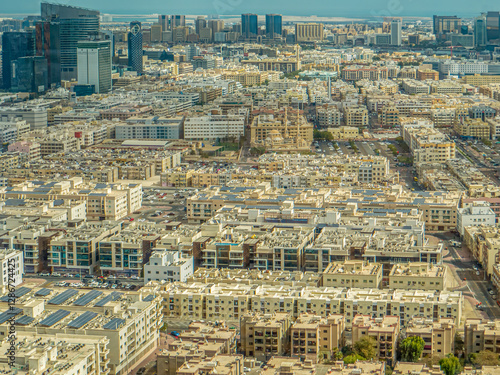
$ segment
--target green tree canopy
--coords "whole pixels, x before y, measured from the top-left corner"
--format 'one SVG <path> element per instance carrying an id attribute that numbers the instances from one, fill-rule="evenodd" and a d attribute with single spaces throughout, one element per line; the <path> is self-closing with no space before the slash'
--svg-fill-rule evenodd
<path id="1" fill-rule="evenodd" d="M 439 362 L 440 367 L 443 372 L 447 375 L 457 375 L 461 370 L 461 366 L 458 358 L 451 354 L 446 357 L 441 359 Z"/>
<path id="2" fill-rule="evenodd" d="M 352 354 L 343 358 L 344 363 L 347 364 L 352 364 L 357 363 L 355 362 L 359 360 L 362 361 L 366 359 L 357 354 Z"/>
<path id="3" fill-rule="evenodd" d="M 425 342 L 421 337 L 417 336 L 411 336 L 406 338 L 401 342 L 400 346 L 401 356 L 401 360 L 404 362 L 417 362 L 420 358 L 424 349 Z"/>
<path id="4" fill-rule="evenodd" d="M 377 343 L 375 339 L 373 337 L 367 336 L 356 342 L 353 346 L 355 353 L 368 360 L 370 360 L 376 357 L 377 352 L 376 351 L 376 347 Z"/>
<path id="5" fill-rule="evenodd" d="M 500 365 L 499 355 L 490 351 L 486 350 L 483 350 L 478 353 L 473 355 L 470 359 L 473 364 L 477 366 L 493 366 Z"/>

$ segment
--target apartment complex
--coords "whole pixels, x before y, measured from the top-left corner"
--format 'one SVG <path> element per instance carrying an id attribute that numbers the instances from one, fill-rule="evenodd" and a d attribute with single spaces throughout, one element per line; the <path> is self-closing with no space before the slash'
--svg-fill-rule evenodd
<path id="1" fill-rule="evenodd" d="M 22 297 L 18 298 L 16 307 L 11 316 L 22 323 L 15 325 L 18 337 L 35 335 L 43 340 L 49 336 L 56 340 L 55 346 L 59 346 L 58 341 L 67 335 L 80 338 L 72 340 L 71 347 L 78 345 L 83 353 L 88 353 L 89 367 L 95 369 L 96 373 L 122 374 L 158 344 L 159 330 L 161 326 L 160 299 L 153 297 L 146 302 L 141 293 L 123 293 L 92 291 L 80 293 L 75 290 L 51 289 L 47 295 L 44 288 L 40 294 L 41 288 L 26 288 Z M 0 326 L 0 332 L 7 337 L 10 325 L 5 320 Z M 4 311 L 8 308 L 7 302 L 0 302 Z M 38 365 L 43 368 L 44 362 L 40 361 Z M 81 364 L 79 360 L 71 365 Z M 67 363 L 66 370 L 72 366 Z M 57 359 L 58 353 L 52 353 Z"/>
<path id="2" fill-rule="evenodd" d="M 376 343 L 376 357 L 391 364 L 395 362 L 397 344 L 400 333 L 400 318 L 397 316 L 386 315 L 379 318 L 374 318 L 370 315 L 356 315 L 352 322 L 352 339 L 353 345 L 364 337 L 372 337 Z"/>

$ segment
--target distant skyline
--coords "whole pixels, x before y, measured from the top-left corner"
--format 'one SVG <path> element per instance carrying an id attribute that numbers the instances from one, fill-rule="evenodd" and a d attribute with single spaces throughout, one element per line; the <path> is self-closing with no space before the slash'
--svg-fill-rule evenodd
<path id="1" fill-rule="evenodd" d="M 308 16 L 313 15 L 331 17 L 377 17 L 388 16 L 429 17 L 434 14 L 447 15 L 455 15 L 463 17 L 471 17 L 490 10 L 500 10 L 500 5 L 498 1 L 488 0 L 482 0 L 471 2 L 458 2 L 454 0 L 376 0 L 338 1 L 327 2 L 319 0 L 300 1 L 276 0 L 271 2 L 264 0 L 245 1 L 241 0 L 212 0 L 208 1 L 196 0 L 177 2 L 161 0 L 148 0 L 143 2 L 128 0 L 60 0 L 56 3 L 84 7 L 98 10 L 103 13 L 120 14 L 147 14 L 151 13 L 174 14 L 215 14 L 226 15 L 250 12 L 261 14 L 270 13 L 280 13 L 291 16 Z M 1 14 L 39 14 L 41 0 L 19 0 L 13 2 L 2 0 Z"/>

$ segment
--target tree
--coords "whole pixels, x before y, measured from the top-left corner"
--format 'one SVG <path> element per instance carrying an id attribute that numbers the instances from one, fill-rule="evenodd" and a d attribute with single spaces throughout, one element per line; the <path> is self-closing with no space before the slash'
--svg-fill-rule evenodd
<path id="1" fill-rule="evenodd" d="M 347 364 L 352 364 L 357 363 L 355 362 L 359 360 L 362 361 L 366 359 L 357 354 L 352 354 L 343 358 L 344 363 Z"/>
<path id="2" fill-rule="evenodd" d="M 463 354 L 464 348 L 464 344 L 465 346 L 464 340 L 461 335 L 457 332 L 455 336 L 455 355 L 458 357 Z"/>
<path id="3" fill-rule="evenodd" d="M 356 342 L 353 347 L 355 352 L 355 353 L 368 360 L 370 360 L 376 357 L 376 347 L 377 343 L 375 339 L 373 337 L 367 336 Z"/>
<path id="4" fill-rule="evenodd" d="M 420 358 L 422 354 L 424 348 L 425 342 L 421 337 L 417 336 L 411 336 L 406 338 L 401 342 L 400 346 L 401 356 L 401 360 L 404 362 L 417 362 Z"/>
<path id="5" fill-rule="evenodd" d="M 441 359 L 439 362 L 440 367 L 443 372 L 447 375 L 457 375 L 461 370 L 461 366 L 458 358 L 451 354 L 446 357 Z"/>
<path id="6" fill-rule="evenodd" d="M 470 358 L 472 363 L 477 366 L 493 366 L 500 365 L 499 356 L 498 354 L 492 352 L 487 350 L 483 350 L 476 354 Z"/>

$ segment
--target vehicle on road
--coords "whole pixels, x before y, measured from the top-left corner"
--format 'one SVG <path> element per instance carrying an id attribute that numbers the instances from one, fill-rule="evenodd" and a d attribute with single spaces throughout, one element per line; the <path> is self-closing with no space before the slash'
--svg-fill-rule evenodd
<path id="1" fill-rule="evenodd" d="M 40 273 L 39 276 L 46 277 L 50 276 L 50 273 Z"/>
<path id="2" fill-rule="evenodd" d="M 54 277 L 61 277 L 61 274 L 57 273 L 52 273 L 51 276 Z"/>
<path id="3" fill-rule="evenodd" d="M 176 338 L 177 338 L 181 335 L 176 331 L 172 331 L 171 330 L 170 335 Z"/>

